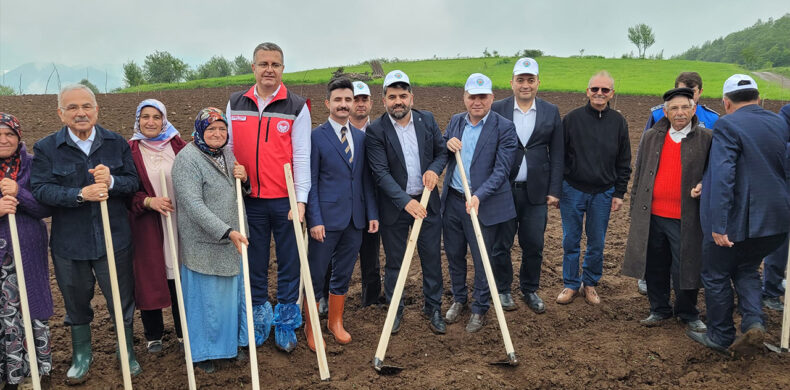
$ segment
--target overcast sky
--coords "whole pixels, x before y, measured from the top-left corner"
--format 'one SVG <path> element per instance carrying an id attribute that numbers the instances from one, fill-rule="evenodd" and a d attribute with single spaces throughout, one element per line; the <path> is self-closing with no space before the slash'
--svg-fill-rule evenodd
<path id="1" fill-rule="evenodd" d="M 759 19 L 778 18 L 790 11 L 788 0 L 625 1 L 545 0 L 414 0 L 392 1 L 362 0 L 330 1 L 298 0 L 282 1 L 266 0 L 188 1 L 166 0 L 82 0 L 66 1 L 44 0 L 0 0 L 0 70 L 9 70 L 28 62 L 58 63 L 68 65 L 118 65 L 133 59 L 140 65 L 146 56 L 156 50 L 167 51 L 192 65 L 200 64 L 215 54 L 231 59 L 240 53 L 249 58 L 255 45 L 264 41 L 274 41 L 284 48 L 286 71 L 357 63 L 377 57 L 418 59 L 434 57 L 480 56 L 485 48 L 509 55 L 526 48 L 540 49 L 549 55 L 567 56 L 580 53 L 616 56 L 636 50 L 627 38 L 627 27 L 644 22 L 653 28 L 657 40 L 648 55 L 664 50 L 665 57 L 680 53 L 688 48 L 752 25 Z"/>

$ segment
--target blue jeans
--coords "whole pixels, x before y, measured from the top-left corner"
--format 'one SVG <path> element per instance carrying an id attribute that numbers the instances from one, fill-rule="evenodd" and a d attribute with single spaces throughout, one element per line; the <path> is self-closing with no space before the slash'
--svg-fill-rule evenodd
<path id="1" fill-rule="evenodd" d="M 563 180 L 563 192 L 560 201 L 560 208 L 563 230 L 563 277 L 564 287 L 579 291 L 582 282 L 587 286 L 596 286 L 602 275 L 603 269 L 603 252 L 606 233 L 610 215 L 612 196 L 614 191 L 613 187 L 601 193 L 593 194 L 578 191 Z M 583 276 L 579 277 L 580 245 L 583 223 L 587 241 L 583 266 Z"/>

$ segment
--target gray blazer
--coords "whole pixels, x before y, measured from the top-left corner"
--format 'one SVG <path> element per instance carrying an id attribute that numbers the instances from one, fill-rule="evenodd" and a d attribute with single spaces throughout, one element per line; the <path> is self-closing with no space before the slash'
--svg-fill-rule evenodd
<path id="1" fill-rule="evenodd" d="M 229 229 L 239 231 L 238 211 L 236 201 L 235 179 L 232 175 L 235 158 L 229 148 L 224 148 L 223 153 L 228 174 L 224 174 L 207 155 L 190 142 L 176 157 L 172 171 L 172 176 L 176 202 L 179 206 L 178 230 L 181 252 L 181 260 L 186 267 L 193 271 L 209 275 L 226 276 L 234 276 L 240 272 L 240 256 L 232 242 L 225 235 Z M 244 193 L 249 194 L 248 188 Z"/>

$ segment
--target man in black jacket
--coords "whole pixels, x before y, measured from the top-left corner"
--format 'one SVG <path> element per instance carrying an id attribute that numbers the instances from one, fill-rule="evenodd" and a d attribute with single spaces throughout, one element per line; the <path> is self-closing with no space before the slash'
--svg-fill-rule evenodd
<path id="1" fill-rule="evenodd" d="M 423 276 L 423 294 L 425 298 L 423 313 L 429 320 L 429 327 L 435 334 L 445 334 L 446 325 L 440 313 L 442 296 L 441 235 L 440 199 L 436 185 L 447 161 L 447 155 L 444 139 L 431 112 L 413 109 L 413 95 L 408 76 L 400 70 L 393 70 L 385 77 L 383 103 L 387 112 L 369 124 L 366 131 L 365 143 L 368 159 L 377 190 L 377 201 L 379 209 L 381 238 L 385 254 L 384 291 L 387 302 L 391 300 L 406 249 L 410 228 L 416 218 L 422 218 L 423 222 L 417 244 Z M 391 333 L 397 333 L 400 329 L 404 304 L 402 298 Z M 424 188 L 431 190 L 427 208 L 423 207 L 419 201 Z"/>
<path id="2" fill-rule="evenodd" d="M 564 288 L 557 298 L 558 304 L 568 304 L 578 295 L 583 284 L 582 294 L 588 303 L 595 305 L 601 303 L 595 288 L 602 275 L 604 242 L 610 213 L 621 208 L 629 179 L 631 154 L 627 123 L 622 115 L 609 107 L 609 100 L 614 96 L 614 81 L 607 71 L 600 71 L 589 80 L 587 91 L 589 103 L 568 113 L 563 120 L 565 147 L 564 181 L 560 206 L 563 229 L 563 276 Z M 583 275 L 579 276 L 580 243 L 583 223 L 587 237 L 587 245 L 584 258 Z"/>
<path id="3" fill-rule="evenodd" d="M 545 312 L 545 305 L 537 293 L 540 278 L 548 205 L 558 207 L 562 189 L 563 160 L 564 156 L 563 129 L 557 106 L 536 97 L 540 85 L 538 64 L 533 58 L 521 58 L 515 64 L 511 81 L 513 96 L 493 103 L 491 110 L 514 122 L 518 136 L 519 144 L 514 156 L 514 162 L 509 177 L 518 218 L 506 222 L 506 234 L 500 235 L 494 244 L 491 258 L 501 302 L 505 310 L 515 310 L 517 307 L 511 296 L 511 286 L 513 279 L 511 252 L 516 232 L 522 252 L 521 266 L 519 271 L 520 287 L 525 302 L 530 309 L 539 314 Z"/>

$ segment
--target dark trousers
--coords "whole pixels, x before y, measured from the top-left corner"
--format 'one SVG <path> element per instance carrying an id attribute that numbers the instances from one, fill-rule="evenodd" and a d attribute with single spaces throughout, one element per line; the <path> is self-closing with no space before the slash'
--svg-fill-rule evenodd
<path id="1" fill-rule="evenodd" d="M 361 306 L 364 307 L 378 303 L 381 293 L 381 278 L 379 254 L 380 252 L 380 232 L 368 233 L 367 229 L 363 229 L 362 236 L 362 243 L 359 252 L 360 271 L 361 281 Z M 329 291 L 330 279 L 332 272 L 332 265 L 330 261 L 328 271 L 326 274 L 324 286 L 324 297 L 328 297 Z"/>
<path id="2" fill-rule="evenodd" d="M 145 336 L 147 341 L 161 340 L 163 335 L 164 327 L 162 309 L 156 309 L 154 310 L 140 310 L 140 314 Z M 183 337 L 180 319 L 180 314 L 177 299 L 175 281 L 169 278 L 167 281 L 171 302 L 171 309 L 173 321 L 177 337 L 181 338 Z"/>
<path id="3" fill-rule="evenodd" d="M 308 247 L 308 255 L 310 270 L 316 300 L 325 297 L 325 286 L 328 273 L 329 281 L 328 292 L 334 295 L 345 295 L 348 290 L 349 283 L 356 261 L 362 239 L 362 230 L 354 227 L 352 222 L 343 230 L 333 231 L 326 231 L 323 243 L 310 237 Z"/>
<path id="4" fill-rule="evenodd" d="M 287 218 L 290 207 L 289 198 L 265 199 L 247 197 L 245 201 L 246 212 L 250 231 L 249 236 L 250 245 L 248 250 L 250 266 L 250 280 L 252 291 L 252 304 L 256 306 L 263 304 L 269 300 L 268 287 L 268 274 L 270 255 L 270 244 L 272 235 L 274 236 L 277 265 L 277 301 L 282 304 L 292 304 L 297 302 L 300 276 L 300 267 L 293 222 Z"/>
<path id="5" fill-rule="evenodd" d="M 513 270 L 511 256 L 511 251 L 514 241 L 514 236 L 517 235 L 522 254 L 519 275 L 521 293 L 526 294 L 537 291 L 539 287 L 545 231 L 547 222 L 547 204 L 535 205 L 529 202 L 526 186 L 513 186 L 513 194 L 517 217 L 502 224 L 502 233 L 496 236 L 490 256 L 499 294 L 510 293 L 513 280 Z"/>
<path id="6" fill-rule="evenodd" d="M 762 295 L 766 298 L 775 298 L 784 295 L 785 290 L 782 286 L 782 281 L 785 277 L 785 269 L 787 265 L 788 249 L 788 239 L 786 238 L 781 246 L 773 252 L 764 258 L 763 271 L 763 286 Z"/>
<path id="7" fill-rule="evenodd" d="M 53 254 L 53 264 L 57 283 L 63 297 L 66 314 L 64 321 L 66 326 L 90 324 L 95 316 L 90 302 L 94 296 L 94 288 L 97 281 L 105 298 L 111 321 L 115 321 L 108 262 L 106 256 L 93 260 L 72 260 Z M 115 252 L 115 261 L 118 278 L 118 285 L 124 323 L 124 327 L 132 327 L 134 312 L 134 283 L 132 259 L 132 247 L 130 247 Z"/>
<path id="8" fill-rule="evenodd" d="M 425 300 L 424 312 L 430 314 L 441 309 L 442 285 L 441 256 L 441 219 L 438 215 L 428 210 L 428 215 L 423 221 L 417 244 L 417 249 L 420 259 L 423 278 L 423 292 Z M 407 211 L 402 210 L 396 221 L 390 225 L 381 224 L 381 238 L 385 253 L 384 290 L 387 302 L 391 301 L 394 290 L 405 252 L 409 235 L 409 228 L 413 225 L 414 219 Z M 399 307 L 404 307 L 402 298 Z"/>
<path id="9" fill-rule="evenodd" d="M 674 219 L 651 215 L 650 227 L 647 245 L 645 280 L 647 281 L 647 293 L 651 312 L 663 315 L 668 317 L 674 315 L 687 322 L 698 320 L 700 315 L 696 306 L 699 289 L 680 289 L 680 265 L 681 223 L 680 219 Z M 675 302 L 674 309 L 670 304 L 670 282 L 675 293 Z"/>
<path id="10" fill-rule="evenodd" d="M 738 295 L 738 303 L 742 318 L 740 330 L 744 331 L 755 323 L 763 324 L 761 298 L 761 283 L 758 269 L 763 257 L 777 249 L 788 234 L 782 234 L 748 239 L 735 243 L 733 247 L 719 247 L 709 237 L 703 240 L 703 259 L 701 275 L 705 292 L 708 333 L 709 338 L 717 344 L 727 347 L 734 341 L 736 333 L 733 318 L 734 303 L 733 284 Z"/>
<path id="11" fill-rule="evenodd" d="M 380 236 L 379 232 L 373 233 L 369 233 L 365 230 L 362 236 L 362 244 L 359 251 L 362 292 L 362 307 L 378 303 L 381 292 L 381 280 L 379 255 L 380 249 Z"/>
<path id="12" fill-rule="evenodd" d="M 490 289 L 486 277 L 478 244 L 470 215 L 466 213 L 465 199 L 461 193 L 452 189 L 446 189 L 447 194 L 443 219 L 444 247 L 447 258 L 454 302 L 465 304 L 468 299 L 468 290 L 466 282 L 467 272 L 467 265 L 466 254 L 468 245 L 471 251 L 474 267 L 474 284 L 473 297 L 474 301 L 470 306 L 472 313 L 485 314 L 490 307 Z M 503 224 L 488 226 L 480 224 L 487 252 L 492 253 L 495 238 Z"/>

